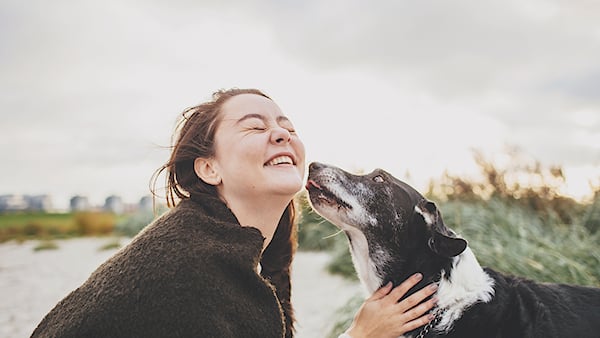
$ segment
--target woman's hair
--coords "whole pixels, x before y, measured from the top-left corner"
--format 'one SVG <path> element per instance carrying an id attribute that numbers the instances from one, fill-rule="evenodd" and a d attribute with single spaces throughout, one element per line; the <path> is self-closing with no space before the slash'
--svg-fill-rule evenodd
<path id="1" fill-rule="evenodd" d="M 166 172 L 166 198 L 168 207 L 174 207 L 178 201 L 208 194 L 218 198 L 219 196 L 216 187 L 206 183 L 197 176 L 194 170 L 194 162 L 196 158 L 212 158 L 215 154 L 215 133 L 220 124 L 222 116 L 221 111 L 222 106 L 228 99 L 241 94 L 253 94 L 272 99 L 258 89 L 234 89 L 222 90 L 213 93 L 212 99 L 199 105 L 184 110 L 177 124 L 172 140 L 172 151 L 168 162 L 156 170 L 151 180 L 151 189 L 155 197 L 156 182 L 161 173 Z M 261 275 L 274 285 L 285 315 L 286 329 L 286 337 L 292 337 L 294 329 L 294 316 L 291 302 L 290 265 L 297 246 L 296 211 L 293 199 L 285 209 L 272 240 L 262 254 L 261 263 Z"/>

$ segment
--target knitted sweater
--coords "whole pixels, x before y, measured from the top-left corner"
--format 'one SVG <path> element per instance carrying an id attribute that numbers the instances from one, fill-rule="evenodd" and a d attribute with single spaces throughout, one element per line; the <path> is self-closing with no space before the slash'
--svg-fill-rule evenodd
<path id="1" fill-rule="evenodd" d="M 264 239 L 258 229 L 251 227 L 242 227 L 229 209 L 218 199 L 208 196 L 200 203 L 187 199 L 148 226 L 129 244 L 100 266 L 87 281 L 57 304 L 38 325 L 31 337 L 239 337 L 282 338 L 285 333 L 284 317 L 274 289 L 257 271 Z"/>

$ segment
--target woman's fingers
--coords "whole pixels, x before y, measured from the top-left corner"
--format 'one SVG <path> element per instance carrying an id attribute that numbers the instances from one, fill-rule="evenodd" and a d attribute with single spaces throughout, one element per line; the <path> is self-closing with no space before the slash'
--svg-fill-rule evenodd
<path id="1" fill-rule="evenodd" d="M 437 291 L 437 284 L 432 283 L 418 291 L 413 294 L 405 299 L 399 302 L 398 305 L 401 311 L 405 312 L 419 304 L 425 299 L 433 294 Z"/>
<path id="2" fill-rule="evenodd" d="M 437 298 L 433 297 L 431 299 L 418 305 L 403 313 L 402 314 L 399 319 L 399 322 L 403 322 L 402 331 L 406 332 L 414 330 L 427 324 L 434 319 L 434 315 L 431 313 L 427 314 L 427 312 L 433 308 L 437 303 Z"/>
<path id="3" fill-rule="evenodd" d="M 384 297 L 389 294 L 389 293 L 392 288 L 392 282 L 388 282 L 388 283 L 380 288 L 375 292 L 371 295 L 367 301 L 372 300 L 378 300 Z"/>
<path id="4" fill-rule="evenodd" d="M 387 297 L 389 298 L 391 302 L 396 303 L 413 287 L 420 282 L 422 278 L 422 274 L 416 273 L 410 277 L 391 291 Z"/>
<path id="5" fill-rule="evenodd" d="M 403 321 L 408 322 L 420 317 L 424 315 L 428 311 L 434 307 L 437 303 L 437 297 L 432 297 L 431 299 L 407 310 L 403 310 L 402 313 Z"/>
<path id="6" fill-rule="evenodd" d="M 392 283 L 389 283 L 379 289 L 361 305 L 355 316 L 352 324 L 347 333 L 354 337 L 387 338 L 400 336 L 407 332 L 411 331 L 427 324 L 432 318 L 427 312 L 434 307 L 437 301 L 435 297 L 424 301 L 428 297 L 435 293 L 437 287 L 427 286 L 399 302 L 397 301 L 405 296 L 409 290 L 419 283 L 423 278 L 421 274 L 415 274 L 392 290 Z"/>
<path id="7" fill-rule="evenodd" d="M 428 314 L 429 315 L 424 315 L 414 320 L 408 322 L 403 325 L 402 329 L 404 332 L 408 332 L 414 330 L 427 324 L 432 320 L 433 320 L 433 316 Z"/>

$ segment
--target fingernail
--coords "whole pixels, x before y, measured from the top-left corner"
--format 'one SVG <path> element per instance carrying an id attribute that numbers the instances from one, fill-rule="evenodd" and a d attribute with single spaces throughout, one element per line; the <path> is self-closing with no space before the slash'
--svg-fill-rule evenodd
<path id="1" fill-rule="evenodd" d="M 435 317 L 436 316 L 432 313 L 429 313 L 427 317 L 429 321 L 432 321 Z"/>
<path id="2" fill-rule="evenodd" d="M 412 276 L 415 280 L 420 280 L 422 279 L 422 275 L 421 273 L 417 273 Z"/>
<path id="3" fill-rule="evenodd" d="M 437 305 L 439 300 L 438 297 L 433 297 L 432 296 L 431 301 L 433 304 L 433 305 Z"/>
<path id="4" fill-rule="evenodd" d="M 434 291 L 438 289 L 438 285 L 435 283 L 433 283 L 429 285 L 430 290 L 433 290 Z"/>

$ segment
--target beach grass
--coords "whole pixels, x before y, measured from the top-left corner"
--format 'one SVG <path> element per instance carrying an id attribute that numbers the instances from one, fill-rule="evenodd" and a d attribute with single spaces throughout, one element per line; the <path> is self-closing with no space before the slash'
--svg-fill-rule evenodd
<path id="1" fill-rule="evenodd" d="M 32 239 L 41 239 L 64 238 L 79 236 L 96 235 L 103 235 L 112 233 L 115 225 L 121 216 L 106 212 L 88 211 L 90 212 L 60 213 L 22 212 L 4 213 L 0 214 L 0 243 L 10 240 L 15 240 L 20 241 Z"/>

